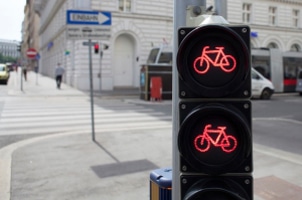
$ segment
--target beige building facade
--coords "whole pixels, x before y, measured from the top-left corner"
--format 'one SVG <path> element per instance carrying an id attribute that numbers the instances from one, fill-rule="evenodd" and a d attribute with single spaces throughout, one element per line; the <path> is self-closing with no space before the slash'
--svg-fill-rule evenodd
<path id="1" fill-rule="evenodd" d="M 106 39 L 94 40 L 94 42 L 99 42 L 101 49 L 105 43 L 109 48 L 103 51 L 102 57 L 98 54 L 92 54 L 93 74 L 93 82 L 95 90 L 112 90 L 116 88 L 139 87 L 140 68 L 146 61 L 148 54 L 152 47 L 172 43 L 173 37 L 173 0 L 156 0 L 152 1 L 138 0 L 55 0 L 51 1 L 43 0 L 35 0 L 35 10 L 40 15 L 39 44 L 39 51 L 41 58 L 39 61 L 40 73 L 52 77 L 54 76 L 54 68 L 58 62 L 62 63 L 66 69 L 64 80 L 67 84 L 82 90 L 89 90 L 89 64 L 88 47 L 83 45 L 86 40 L 71 40 L 66 36 L 67 28 L 66 14 L 67 10 L 100 11 L 107 11 L 111 13 L 111 23 L 110 38 Z M 263 47 L 268 48 L 277 48 L 283 51 L 301 51 L 302 47 L 302 43 L 301 30 L 302 26 L 301 17 L 302 0 L 233 0 L 227 2 L 227 20 L 232 24 L 248 24 L 251 28 L 252 33 L 251 38 L 251 43 L 252 47 L 257 48 Z M 207 0 L 207 6 L 214 5 L 215 0 Z"/>
<path id="2" fill-rule="evenodd" d="M 22 32 L 21 53 L 21 64 L 26 67 L 30 69 L 34 69 L 38 64 L 37 60 L 35 59 L 28 59 L 26 53 L 29 48 L 32 48 L 38 51 L 40 47 L 39 44 L 39 30 L 40 26 L 39 17 L 37 13 L 35 11 L 34 6 L 35 0 L 27 0 L 24 9 L 24 18 L 22 26 Z"/>
<path id="3" fill-rule="evenodd" d="M 65 80 L 68 84 L 79 89 L 85 90 L 89 89 L 89 60 L 88 47 L 83 45 L 86 40 L 69 40 L 66 35 L 66 14 L 67 10 L 100 11 L 107 11 L 111 12 L 111 27 L 110 38 L 106 39 L 94 40 L 94 42 L 99 42 L 101 51 L 103 44 L 109 45 L 108 49 L 103 51 L 102 57 L 98 54 L 92 54 L 93 74 L 93 84 L 95 90 L 112 90 L 116 88 L 139 87 L 139 79 L 140 67 L 146 60 L 148 53 L 153 46 L 171 42 L 173 35 L 173 10 L 172 1 L 165 1 L 161 0 L 155 1 L 113 0 L 92 0 L 88 1 L 76 0 L 56 0 L 52 1 L 40 0 L 36 0 L 36 9 L 39 13 L 41 22 L 40 35 L 40 73 L 53 77 L 53 72 L 55 67 L 58 62 L 62 63 L 66 69 Z"/>

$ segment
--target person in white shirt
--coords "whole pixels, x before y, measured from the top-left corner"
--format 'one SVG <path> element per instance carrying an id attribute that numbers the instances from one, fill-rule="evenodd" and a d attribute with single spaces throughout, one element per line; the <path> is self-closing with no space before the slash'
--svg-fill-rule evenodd
<path id="1" fill-rule="evenodd" d="M 55 76 L 56 80 L 57 88 L 60 89 L 62 80 L 62 77 L 65 71 L 65 69 L 60 65 L 62 64 L 58 63 L 55 70 Z"/>

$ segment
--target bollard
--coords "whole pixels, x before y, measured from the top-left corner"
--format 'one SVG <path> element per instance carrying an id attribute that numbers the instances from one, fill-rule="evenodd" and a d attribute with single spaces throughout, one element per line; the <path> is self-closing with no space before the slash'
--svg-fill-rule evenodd
<path id="1" fill-rule="evenodd" d="M 157 169 L 151 172 L 150 175 L 150 200 L 171 200 L 172 198 L 172 168 L 160 168 L 162 169 Z"/>

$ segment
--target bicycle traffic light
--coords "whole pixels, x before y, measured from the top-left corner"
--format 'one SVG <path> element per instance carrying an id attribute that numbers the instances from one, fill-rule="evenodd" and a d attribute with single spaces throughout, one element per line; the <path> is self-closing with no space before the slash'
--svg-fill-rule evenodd
<path id="1" fill-rule="evenodd" d="M 193 28 L 183 28 L 179 29 L 179 47 L 177 57 L 177 66 L 180 78 L 179 85 L 179 92 L 180 98 L 214 98 L 218 97 L 243 98 L 249 98 L 251 85 L 250 76 L 250 55 L 249 42 L 250 38 L 249 33 L 250 31 L 248 26 L 231 26 L 227 27 L 216 25 L 208 25 L 203 27 Z"/>
<path id="2" fill-rule="evenodd" d="M 252 169 L 252 144 L 251 121 L 251 76 L 250 53 L 250 30 L 248 26 L 207 25 L 193 28 L 186 27 L 178 29 L 178 38 L 179 46 L 176 59 L 178 74 L 179 116 L 178 145 L 179 157 L 179 175 L 181 199 L 191 200 L 199 198 L 206 199 L 253 199 L 252 185 L 253 179 L 251 175 Z"/>

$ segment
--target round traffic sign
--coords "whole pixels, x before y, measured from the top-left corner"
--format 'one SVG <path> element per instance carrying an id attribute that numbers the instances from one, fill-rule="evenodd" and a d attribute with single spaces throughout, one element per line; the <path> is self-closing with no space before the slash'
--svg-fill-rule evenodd
<path id="1" fill-rule="evenodd" d="M 33 48 L 29 48 L 26 53 L 28 58 L 33 59 L 36 57 L 37 53 L 37 51 Z"/>

